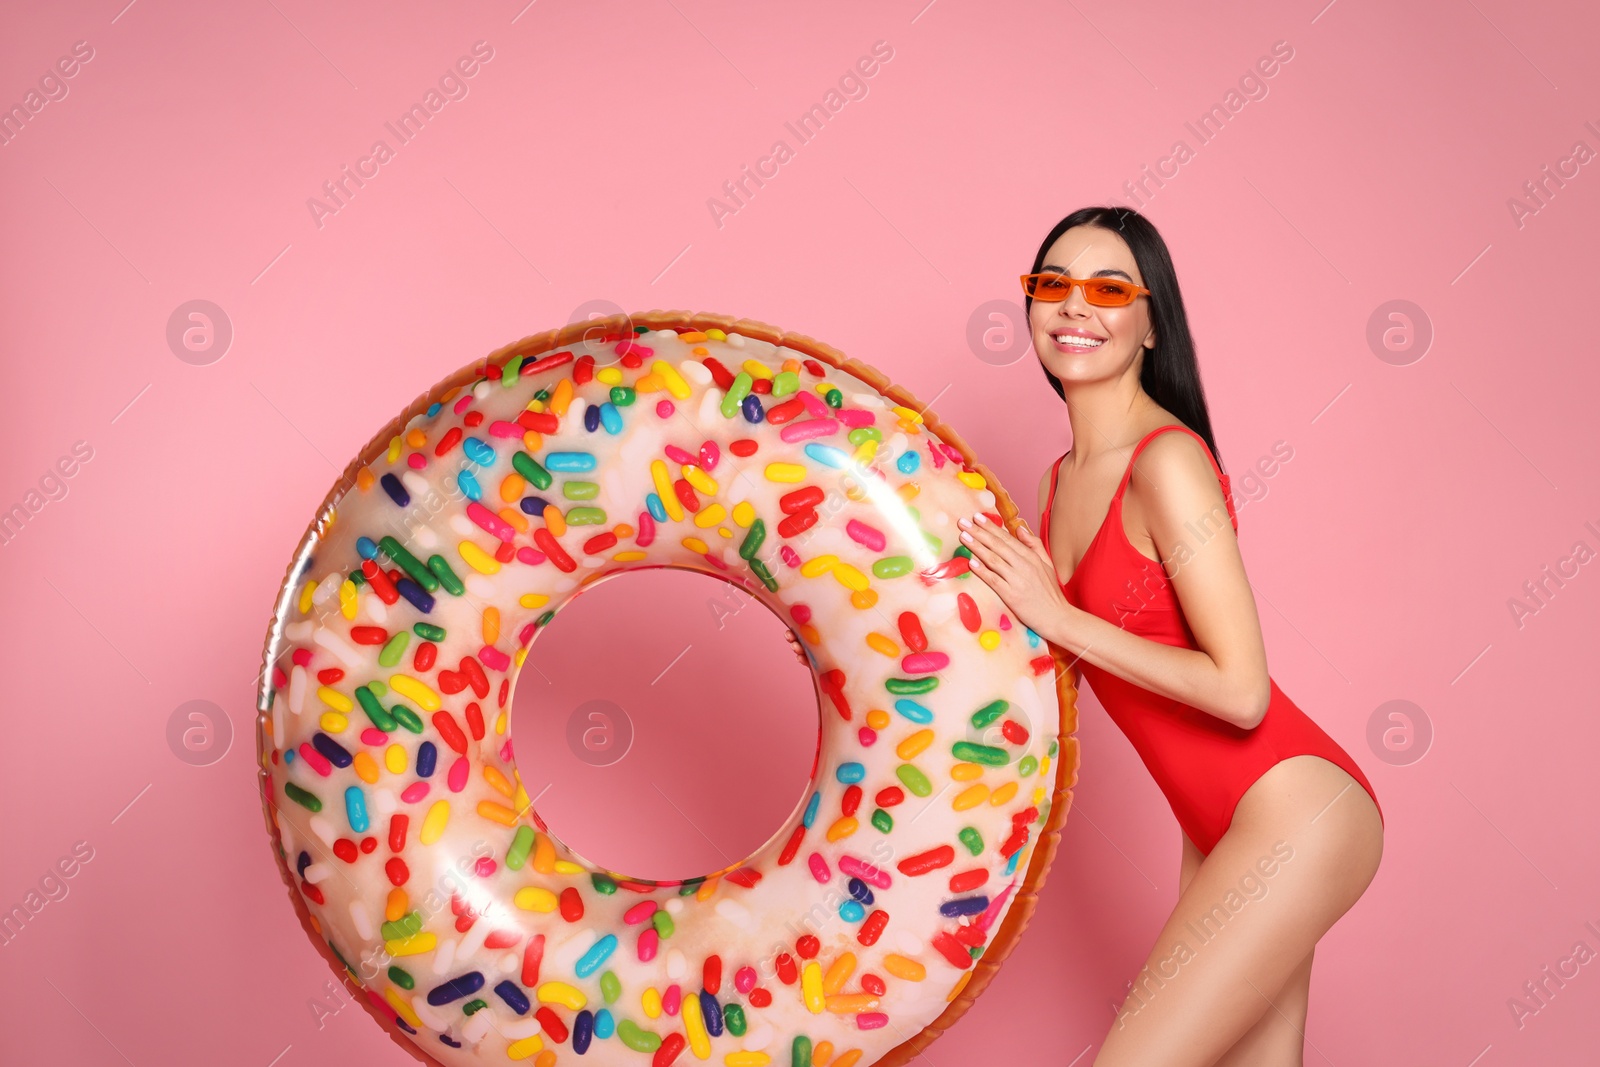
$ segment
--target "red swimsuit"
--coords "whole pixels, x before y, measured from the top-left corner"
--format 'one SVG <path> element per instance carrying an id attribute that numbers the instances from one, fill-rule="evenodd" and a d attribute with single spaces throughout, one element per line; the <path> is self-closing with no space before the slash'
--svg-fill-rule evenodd
<path id="1" fill-rule="evenodd" d="M 1369 782 L 1350 756 L 1269 679 L 1271 698 L 1264 719 L 1249 731 L 1179 701 L 1145 689 L 1091 663 L 1080 661 L 1079 667 L 1109 715 L 1129 739 L 1167 799 L 1181 827 L 1202 853 L 1208 854 L 1228 828 L 1240 798 L 1263 773 L 1279 761 L 1300 754 L 1317 754 L 1342 768 L 1377 801 Z M 1160 432 L 1179 429 L 1205 441 L 1187 427 L 1170 425 L 1157 428 L 1139 442 L 1112 500 L 1106 518 L 1063 590 L 1070 603 L 1137 635 L 1169 645 L 1199 649 L 1163 565 L 1146 557 L 1129 542 L 1122 522 L 1122 498 L 1140 450 Z M 1041 538 L 1049 550 L 1048 528 L 1062 456 L 1052 468 L 1049 495 L 1041 522 Z M 1233 529 L 1238 529 L 1228 481 L 1206 449 L 1220 481 Z M 1195 532 L 1209 536 L 1211 526 Z"/>

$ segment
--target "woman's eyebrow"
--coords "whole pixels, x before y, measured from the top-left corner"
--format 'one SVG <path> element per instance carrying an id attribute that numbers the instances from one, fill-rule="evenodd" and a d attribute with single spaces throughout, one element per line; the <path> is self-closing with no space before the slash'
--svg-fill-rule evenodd
<path id="1" fill-rule="evenodd" d="M 1131 282 L 1134 280 L 1127 272 L 1114 268 L 1106 268 L 1095 272 L 1091 277 L 1119 276 Z M 1070 273 L 1065 268 L 1048 264 L 1042 267 L 1040 271 L 1047 271 L 1062 274 Z"/>

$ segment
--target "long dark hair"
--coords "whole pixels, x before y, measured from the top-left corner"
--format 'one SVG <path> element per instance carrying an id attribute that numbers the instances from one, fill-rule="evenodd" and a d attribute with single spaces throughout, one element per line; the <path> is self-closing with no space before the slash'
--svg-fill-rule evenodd
<path id="1" fill-rule="evenodd" d="M 1148 289 L 1152 321 L 1157 337 L 1156 347 L 1146 351 L 1139 378 L 1145 393 L 1203 438 L 1221 467 L 1197 364 L 1196 354 L 1174 268 L 1166 244 L 1151 222 L 1134 209 L 1110 206 L 1092 206 L 1076 210 L 1057 223 L 1041 243 L 1030 273 L 1038 273 L 1051 246 L 1066 231 L 1077 226 L 1092 225 L 1117 234 L 1129 245 L 1141 273 L 1144 286 Z M 1051 387 L 1065 400 L 1063 386 L 1039 363 Z M 1032 297 L 1025 297 L 1025 309 L 1031 322 Z"/>

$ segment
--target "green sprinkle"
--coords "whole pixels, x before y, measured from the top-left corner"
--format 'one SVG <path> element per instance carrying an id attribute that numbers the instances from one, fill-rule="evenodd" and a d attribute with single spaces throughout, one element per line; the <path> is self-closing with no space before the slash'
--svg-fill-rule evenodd
<path id="1" fill-rule="evenodd" d="M 521 356 L 514 356 L 502 366 L 501 383 L 502 387 L 508 389 L 516 386 L 520 373 L 520 369 L 525 357 Z"/>
<path id="2" fill-rule="evenodd" d="M 675 924 L 669 912 L 659 909 L 651 915 L 651 922 L 659 937 L 663 939 L 670 938 L 675 932 Z"/>
<path id="3" fill-rule="evenodd" d="M 1052 739 L 1047 748 L 1047 756 L 1053 758 L 1056 756 L 1058 749 L 1058 740 Z"/>
<path id="4" fill-rule="evenodd" d="M 890 693 L 899 694 L 921 694 L 929 692 L 937 688 L 939 684 L 939 678 L 931 675 L 925 677 L 912 679 L 908 678 L 890 678 L 885 680 L 885 687 Z"/>
<path id="5" fill-rule="evenodd" d="M 882 833 L 889 833 L 893 828 L 894 821 L 892 816 L 885 810 L 881 808 L 876 808 L 871 817 L 871 825 Z"/>
<path id="6" fill-rule="evenodd" d="M 743 1036 L 746 1032 L 746 1020 L 742 1007 L 736 1003 L 730 1003 L 723 1008 L 723 1021 L 729 1033 L 735 1036 Z"/>
<path id="7" fill-rule="evenodd" d="M 731 419 L 738 415 L 743 400 L 750 393 L 753 382 L 751 375 L 745 371 L 740 371 L 736 376 L 729 389 L 721 401 L 720 408 L 721 414 L 726 418 Z"/>
<path id="8" fill-rule="evenodd" d="M 520 870 L 524 866 L 534 844 L 535 836 L 532 827 L 524 824 L 519 826 L 505 857 L 505 865 L 512 870 Z"/>
<path id="9" fill-rule="evenodd" d="M 859 446 L 867 440 L 882 442 L 882 434 L 880 430 L 872 426 L 854 428 L 847 436 L 851 444 Z"/>
<path id="10" fill-rule="evenodd" d="M 771 592 L 776 592 L 779 588 L 779 584 L 766 566 L 761 560 L 752 558 L 749 562 L 750 569 L 762 580 L 765 587 Z"/>
<path id="11" fill-rule="evenodd" d="M 661 1046 L 662 1039 L 658 1034 L 642 1029 L 630 1019 L 622 1019 L 617 1022 L 616 1033 L 623 1043 L 633 1050 L 644 1052 L 653 1052 Z"/>
<path id="12" fill-rule="evenodd" d="M 566 522 L 569 526 L 592 525 L 603 525 L 607 523 L 606 513 L 602 508 L 589 506 L 580 506 L 569 509 L 564 516 Z"/>
<path id="13" fill-rule="evenodd" d="M 392 732 L 396 726 L 396 721 L 383 707 L 378 697 L 364 684 L 355 690 L 356 697 L 363 710 L 375 728 L 386 733 Z M 405 638 L 406 634 L 402 632 L 396 637 Z"/>
<path id="14" fill-rule="evenodd" d="M 462 596 L 465 592 L 465 586 L 442 555 L 436 554 L 429 558 L 427 565 L 447 591 L 456 596 Z"/>
<path id="15" fill-rule="evenodd" d="M 366 579 L 363 573 L 358 570 L 349 573 L 348 580 L 358 589 L 366 584 Z"/>
<path id="16" fill-rule="evenodd" d="M 414 633 L 425 640 L 437 643 L 443 641 L 446 636 L 446 629 L 426 622 L 417 622 L 412 628 Z"/>
<path id="17" fill-rule="evenodd" d="M 553 476 L 540 464 L 525 452 L 520 450 L 512 454 L 512 462 L 514 469 L 537 488 L 542 490 L 550 487 L 553 483 Z"/>
<path id="18" fill-rule="evenodd" d="M 466 1015 L 470 1016 L 474 1014 L 478 1011 L 488 1007 L 487 1002 L 481 998 L 475 998 L 464 1005 L 463 1010 Z"/>
<path id="19" fill-rule="evenodd" d="M 399 724 L 409 731 L 415 734 L 421 734 L 423 730 L 423 723 L 419 716 L 403 704 L 395 704 L 390 709 L 390 713 Z"/>
<path id="20" fill-rule="evenodd" d="M 1003 766 L 1010 762 L 1010 754 L 1003 748 L 961 740 L 952 744 L 952 754 L 958 760 L 992 766 Z"/>
<path id="21" fill-rule="evenodd" d="M 618 407 L 630 406 L 635 402 L 636 394 L 633 388 L 625 386 L 613 386 L 610 390 L 610 399 L 613 404 Z"/>
<path id="22" fill-rule="evenodd" d="M 1031 754 L 1022 759 L 1018 764 L 1016 769 L 1019 777 L 1027 777 L 1033 775 L 1038 766 L 1038 760 Z"/>
<path id="23" fill-rule="evenodd" d="M 614 895 L 617 891 L 618 887 L 615 881 L 607 875 L 599 873 L 592 873 L 591 878 L 592 885 L 596 892 L 605 895 Z"/>
<path id="24" fill-rule="evenodd" d="M 880 558 L 874 561 L 871 567 L 874 576 L 883 579 L 888 579 L 902 576 L 910 572 L 913 566 L 913 561 L 911 557 L 903 555 Z"/>
<path id="25" fill-rule="evenodd" d="M 549 388 L 542 388 L 534 395 L 534 399 L 544 402 L 549 400 L 551 394 Z"/>
<path id="26" fill-rule="evenodd" d="M 409 551 L 392 536 L 386 535 L 379 542 L 380 549 L 414 580 L 428 592 L 436 591 L 440 584 L 436 576 L 431 572 Z"/>
<path id="27" fill-rule="evenodd" d="M 896 776 L 910 792 L 919 797 L 926 797 L 932 794 L 931 784 L 925 774 L 912 764 L 901 764 L 896 769 Z"/>
<path id="28" fill-rule="evenodd" d="M 808 1036 L 798 1035 L 793 1038 L 791 1049 L 791 1067 L 812 1067 L 812 1043 Z"/>
<path id="29" fill-rule="evenodd" d="M 599 493 L 598 483 L 590 481 L 566 480 L 562 486 L 562 493 L 567 499 L 578 500 L 593 500 L 597 498 Z"/>
<path id="30" fill-rule="evenodd" d="M 409 972 L 397 965 L 389 967 L 387 974 L 390 980 L 398 986 L 407 990 L 415 989 L 415 980 Z"/>
<path id="31" fill-rule="evenodd" d="M 318 797 L 292 782 L 286 782 L 284 788 L 285 794 L 290 798 L 312 812 L 320 812 L 322 808 L 322 803 Z"/>
<path id="32" fill-rule="evenodd" d="M 965 826 L 958 833 L 958 838 L 973 856 L 981 855 L 983 848 L 983 840 L 980 832 L 972 826 Z"/>
<path id="33" fill-rule="evenodd" d="M 421 931 L 423 923 L 423 918 L 420 912 L 414 910 L 408 913 L 400 919 L 383 923 L 380 929 L 381 936 L 385 941 L 400 940 L 413 936 Z"/>
<path id="34" fill-rule="evenodd" d="M 748 561 L 753 559 L 766 537 L 766 527 L 763 519 L 758 517 L 753 521 L 741 543 L 738 550 L 740 557 Z"/>
<path id="35" fill-rule="evenodd" d="M 402 630 L 390 637 L 379 653 L 378 664 L 385 667 L 394 667 L 399 663 L 410 641 L 410 634 Z"/>
<path id="36" fill-rule="evenodd" d="M 998 699 L 981 708 L 972 715 L 971 720 L 972 725 L 978 729 L 986 728 L 1008 710 L 1010 705 L 1006 699 Z"/>
<path id="37" fill-rule="evenodd" d="M 542 614 L 535 622 L 536 628 L 541 628 L 547 625 L 554 617 L 556 612 L 554 608 Z"/>
<path id="38" fill-rule="evenodd" d="M 615 1003 L 619 998 L 622 991 L 621 982 L 613 971 L 609 969 L 601 973 L 600 984 L 603 999 L 609 1004 Z"/>
<path id="39" fill-rule="evenodd" d="M 842 407 L 843 399 L 842 392 L 836 388 L 831 388 L 824 394 L 824 398 L 828 406 L 837 409 Z"/>
<path id="40" fill-rule="evenodd" d="M 387 695 L 388 691 L 386 684 L 379 680 L 375 679 L 367 683 L 368 687 L 374 695 L 382 699 Z"/>
<path id="41" fill-rule="evenodd" d="M 774 376 L 771 391 L 771 395 L 775 398 L 787 396 L 797 391 L 800 383 L 798 372 L 785 370 L 779 372 Z"/>

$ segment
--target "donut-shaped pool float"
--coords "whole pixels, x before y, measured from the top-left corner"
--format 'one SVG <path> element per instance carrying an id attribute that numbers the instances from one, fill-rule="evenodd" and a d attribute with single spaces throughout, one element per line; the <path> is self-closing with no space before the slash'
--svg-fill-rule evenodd
<path id="1" fill-rule="evenodd" d="M 316 514 L 289 566 L 266 646 L 258 703 L 258 753 L 267 826 L 301 920 L 388 1026 L 440 1063 L 826 1065 L 904 1064 L 960 1016 L 986 985 L 1030 917 L 1077 780 L 1075 685 L 1062 653 L 1006 614 L 1003 604 L 968 568 L 955 520 L 979 512 L 1014 526 L 1016 507 L 958 437 L 878 372 L 814 341 L 750 321 L 680 311 L 584 322 L 525 339 L 464 368 L 422 395 L 351 463 Z M 788 623 L 811 653 L 822 721 L 811 783 L 792 815 L 753 856 L 703 877 L 653 881 L 599 868 L 549 832 L 519 780 L 509 729 L 511 694 L 529 644 L 589 583 L 636 568 L 681 567 L 740 585 Z"/>

